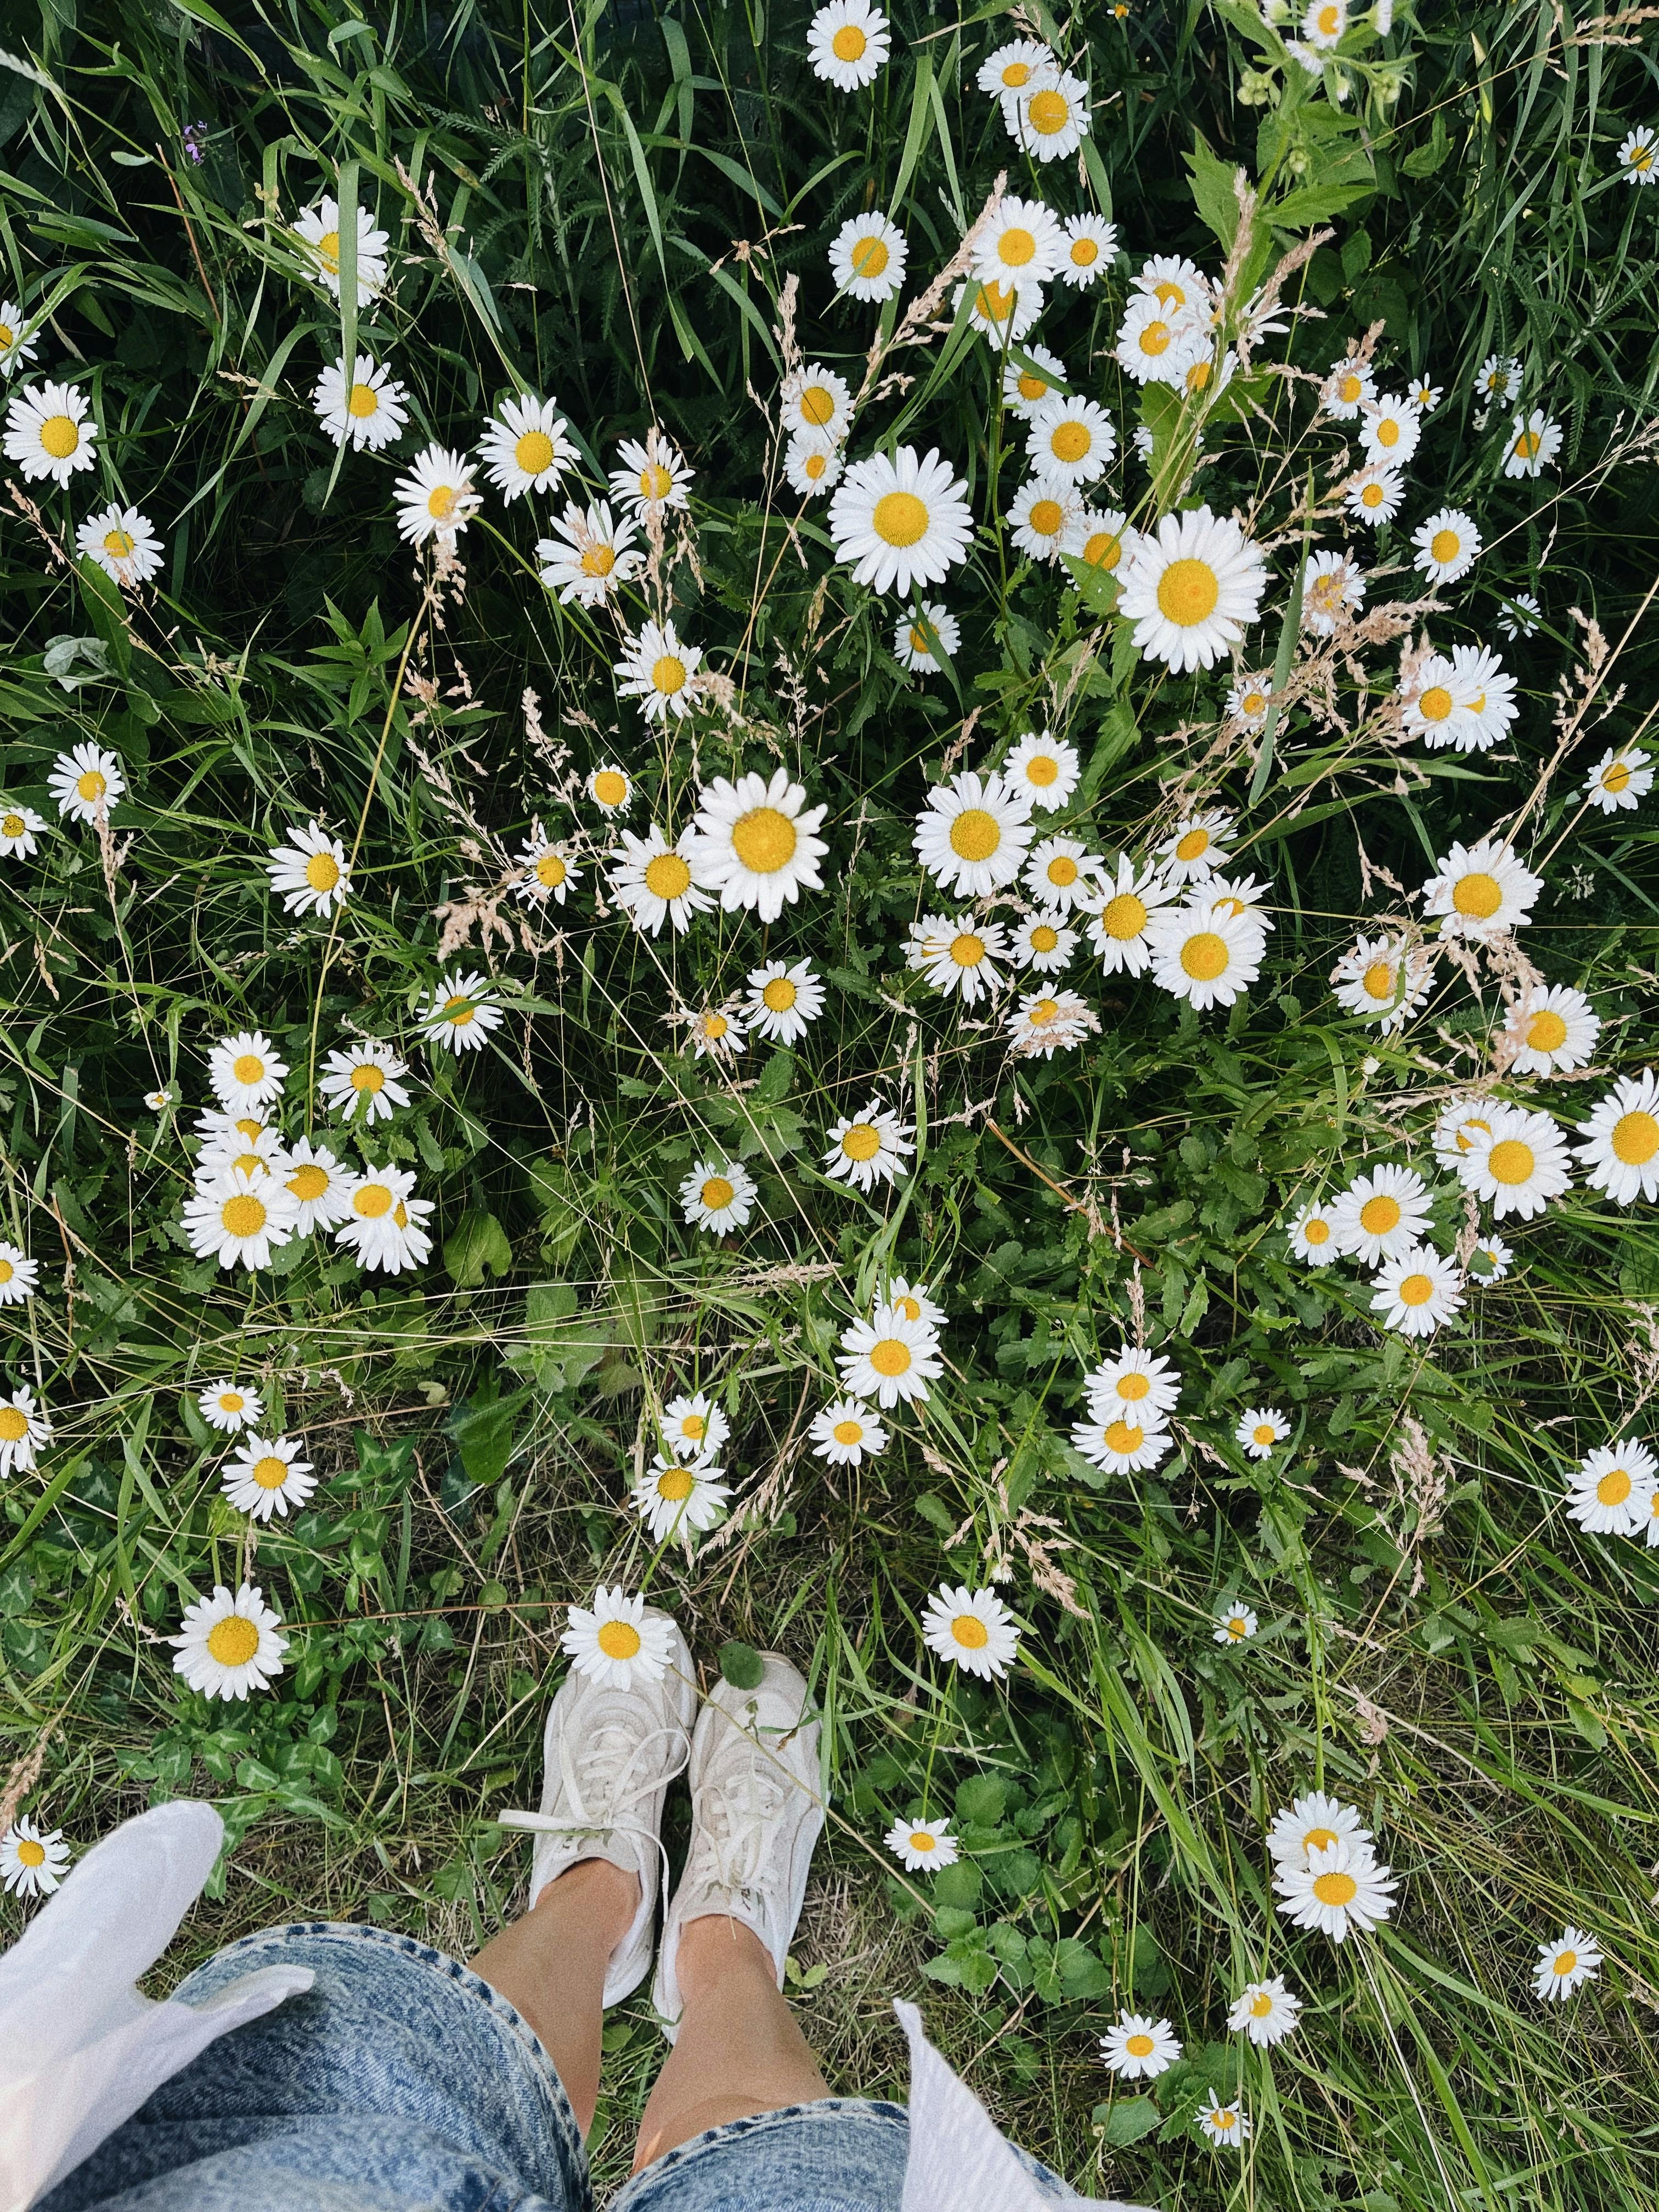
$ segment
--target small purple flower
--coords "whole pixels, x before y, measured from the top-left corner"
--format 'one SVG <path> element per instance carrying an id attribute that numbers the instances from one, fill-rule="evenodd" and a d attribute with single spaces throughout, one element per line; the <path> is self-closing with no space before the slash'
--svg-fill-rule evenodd
<path id="1" fill-rule="evenodd" d="M 193 165 L 199 166 L 204 161 L 206 137 L 209 126 L 205 121 L 185 124 L 182 136 L 185 152 Z"/>

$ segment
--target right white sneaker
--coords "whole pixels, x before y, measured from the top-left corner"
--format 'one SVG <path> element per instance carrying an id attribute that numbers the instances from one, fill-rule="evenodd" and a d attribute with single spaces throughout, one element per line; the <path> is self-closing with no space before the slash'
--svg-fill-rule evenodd
<path id="1" fill-rule="evenodd" d="M 812 1850 L 825 1822 L 819 1762 L 820 1723 L 803 1721 L 807 1693 L 805 1678 L 778 1654 L 765 1654 L 763 1680 L 750 1692 L 720 1680 L 702 1709 L 693 1740 L 689 1772 L 694 1823 L 687 1862 L 665 1923 L 651 1998 L 672 2044 L 684 2006 L 676 1972 L 679 1937 L 689 1922 L 708 1915 L 726 1916 L 750 1927 L 769 1951 L 781 1990 L 788 1948 L 802 1908 Z"/>
<path id="2" fill-rule="evenodd" d="M 666 1859 L 659 1837 L 667 1787 L 686 1765 L 697 1700 L 695 1670 L 682 1633 L 668 1616 L 647 1607 L 647 1617 L 670 1621 L 673 1643 L 666 1672 L 659 1680 L 622 1690 L 601 1686 L 573 1668 L 550 1704 L 544 1732 L 544 1784 L 539 1812 L 504 1811 L 495 1816 L 501 1826 L 536 1833 L 529 1900 L 532 1909 L 548 1882 L 582 1859 L 602 1858 L 637 1876 L 641 1895 L 635 1918 L 610 1961 L 602 2001 L 607 2006 L 618 2002 L 642 1982 L 650 1966 L 653 1928 L 659 1890 L 665 1890 Z"/>

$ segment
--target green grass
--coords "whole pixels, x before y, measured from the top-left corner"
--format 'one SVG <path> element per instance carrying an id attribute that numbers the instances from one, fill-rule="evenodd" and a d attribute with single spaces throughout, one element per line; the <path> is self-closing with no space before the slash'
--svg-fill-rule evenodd
<path id="1" fill-rule="evenodd" d="M 901 9 L 894 58 L 870 93 L 842 97 L 805 63 L 807 10 L 467 8 L 428 31 L 339 1 L 240 10 L 47 7 L 0 73 L 0 293 L 51 308 L 34 374 L 74 376 L 103 435 L 95 471 L 66 495 L 6 475 L 0 761 L 9 798 L 42 798 L 52 759 L 92 738 L 126 763 L 131 787 L 104 859 L 84 831 L 53 831 L 35 860 L 0 863 L 0 1085 L 7 1233 L 43 1261 L 41 1296 L 5 1310 L 7 1376 L 44 1392 L 58 1432 L 39 1469 L 0 1485 L 0 1758 L 44 1763 L 25 1804 L 83 1850 L 121 1814 L 176 1794 L 211 1795 L 234 1844 L 175 1960 L 284 1917 L 368 1917 L 465 1953 L 522 1894 L 522 1847 L 493 1824 L 532 1798 L 567 1601 L 621 1579 L 678 1610 L 701 1663 L 728 1640 L 779 1644 L 809 1671 L 833 1798 L 791 1982 L 835 2087 L 902 2094 L 902 2047 L 887 2007 L 917 1994 L 941 2045 L 1020 2139 L 1086 2190 L 1177 2208 L 1646 2207 L 1655 2191 L 1659 1556 L 1566 1520 L 1563 1477 L 1593 1445 L 1650 1432 L 1659 1386 L 1659 1240 L 1581 1183 L 1536 1223 L 1504 1225 L 1518 1263 L 1424 1349 L 1378 1334 L 1354 1269 L 1318 1276 L 1287 1258 L 1280 1224 L 1373 1154 L 1427 1161 L 1423 1134 L 1453 1090 L 1489 1068 L 1498 983 L 1443 966 L 1431 1004 L 1395 1045 L 1379 1043 L 1333 1000 L 1327 977 L 1360 922 L 1404 912 L 1453 839 L 1506 821 L 1547 879 L 1524 950 L 1550 980 L 1588 991 L 1605 1023 L 1595 1074 L 1510 1086 L 1569 1123 L 1651 1050 L 1656 1000 L 1654 801 L 1631 815 L 1585 815 L 1577 791 L 1607 746 L 1650 732 L 1658 632 L 1651 191 L 1615 176 L 1615 148 L 1636 125 L 1658 123 L 1653 25 L 1571 27 L 1553 8 L 1403 9 L 1388 40 L 1352 33 L 1352 97 L 1338 106 L 1241 4 L 1030 18 L 1069 55 L 1085 54 L 1097 103 L 1087 162 L 1037 173 L 972 85 L 1013 18 Z M 1127 280 L 1149 252 L 1219 268 L 1236 217 L 1230 171 L 1258 193 L 1240 296 L 1281 258 L 1303 317 L 1261 357 L 1319 373 L 1380 324 L 1385 385 L 1429 373 L 1444 397 L 1394 534 L 1364 547 L 1372 607 L 1415 598 L 1408 530 L 1442 500 L 1468 505 L 1489 550 L 1430 633 L 1486 641 L 1519 678 L 1513 742 L 1468 759 L 1401 746 L 1380 714 L 1398 667 L 1399 617 L 1365 652 L 1362 676 L 1327 653 L 1270 749 L 1219 738 L 1225 677 L 1174 678 L 1126 651 L 1109 587 L 1032 571 L 995 526 L 1023 473 L 1022 436 L 983 346 L 956 332 L 887 364 L 912 377 L 852 441 L 937 444 L 967 478 L 981 527 L 940 597 L 964 641 L 948 680 L 904 679 L 889 653 L 892 601 L 873 601 L 830 561 L 823 508 L 769 492 L 763 407 L 787 330 L 858 386 L 877 311 L 832 304 L 827 242 L 848 213 L 884 205 L 903 223 L 914 292 L 952 252 L 1005 170 L 1064 212 L 1109 212 L 1127 258 L 1101 290 L 1059 296 L 1034 335 L 1109 410 L 1157 431 L 1157 483 L 1176 500 L 1199 416 L 1138 396 L 1109 356 Z M 1182 797 L 1240 811 L 1246 860 L 1275 884 L 1263 977 L 1230 1013 L 1191 1014 L 1082 956 L 1066 979 L 1100 1014 L 1102 1034 L 1053 1061 L 1008 1062 L 992 1030 L 906 974 L 904 931 L 948 906 L 915 865 L 911 824 L 946 761 L 974 766 L 1036 720 L 1053 720 L 1083 752 L 1067 828 L 1115 854 L 1164 833 Z M 309 392 L 355 340 L 410 389 L 399 467 L 431 437 L 465 447 L 504 391 L 556 395 L 592 465 L 659 420 L 697 475 L 695 559 L 674 570 L 675 617 L 739 688 L 693 735 L 653 736 L 613 699 L 603 625 L 542 592 L 532 550 L 552 510 L 490 499 L 461 542 L 465 591 L 435 586 L 394 534 L 388 461 L 331 448 Z M 258 1277 L 221 1275 L 177 1234 L 208 1050 L 228 1028 L 263 1026 L 291 1062 L 289 1126 L 305 1125 L 304 1077 L 330 1047 L 366 1033 L 402 1042 L 416 1102 L 368 1156 L 413 1167 L 436 1201 L 431 1263 L 394 1280 L 294 1246 Z M 763 934 L 726 915 L 662 945 L 597 915 L 595 811 L 565 794 L 601 758 L 628 763 L 678 830 L 695 780 L 781 761 L 830 809 L 825 886 Z M 889 1267 L 944 1287 L 947 1377 L 884 1458 L 845 1474 L 805 1449 L 805 1424 L 828 1393 L 840 1328 Z M 1211 416 L 1193 495 L 1279 541 L 1245 666 L 1272 666 L 1303 532 L 1297 501 L 1334 439 L 1310 428 L 1310 386 L 1243 377 Z M 1273 1910 L 1262 1836 L 1280 1804 L 1317 1784 L 1358 1803 L 1403 1882 L 1393 1919 L 1373 1942 L 1293 1936 Z M 1066 1439 L 1083 1369 L 1144 1305 L 1148 1338 L 1180 1364 L 1180 1448 L 1153 1476 L 1094 1478 Z M 642 1540 L 626 1492 L 674 1389 L 703 1382 L 729 1407 L 738 1512 L 690 1555 Z M 252 1565 L 295 1640 L 276 1691 L 227 1711 L 182 1692 L 161 1642 L 190 1596 Z M 309 1511 L 250 1537 L 191 1395 L 222 1371 L 253 1375 L 327 1480 Z M 675 1052 L 673 1006 L 714 1001 L 763 957 L 807 957 L 828 976 L 830 1008 L 794 1053 L 750 1052 L 731 1079 Z M 1028 1626 L 1005 1691 L 942 1680 L 919 1641 L 921 1607 L 941 1579 L 999 1585 Z M 396 281 L 361 317 L 304 282 L 289 225 L 321 190 L 358 202 L 392 235 Z M 917 1170 L 890 1201 L 866 1205 L 820 1174 L 823 1130 L 879 1085 L 924 1129 Z M 501 982 L 510 1015 L 491 1050 L 440 1065 L 418 1046 L 414 1013 L 445 931 Z M 273 908 L 261 865 L 291 822 L 361 838 L 355 895 L 336 931 Z M 155 591 L 125 601 L 73 555 L 73 524 L 120 492 L 154 519 L 167 546 Z M 1481 427 L 1475 374 L 1502 352 L 1567 433 L 1559 465 L 1534 484 L 1498 472 L 1507 413 Z M 642 2004 L 615 2016 L 598 2162 L 612 2180 L 661 2049 Z M 1139 2097 L 1110 2085 L 1095 2043 L 1129 2001 L 1169 2014 L 1188 2062 Z M 579 834 L 586 873 L 568 905 L 539 916 L 497 894 L 532 816 Z M 678 1181 L 696 1158 L 741 1156 L 761 1192 L 756 1222 L 727 1247 L 681 1223 Z M 1282 1970 L 1308 2000 L 1301 2030 L 1268 2060 L 1228 2036 L 1237 1987 Z M 962 1872 L 907 1886 L 879 1838 L 895 1813 L 949 1814 L 966 1850 Z M 1558 2013 L 1530 1990 L 1534 1949 L 1567 1918 L 1607 1954 L 1600 1981 Z M 1213 2154 L 1190 2113 L 1205 2087 L 1240 2085 L 1256 2130 L 1245 2159 Z M 1297 1425 L 1291 1447 L 1245 1462 L 1231 1430 L 1243 1407 L 1276 1403 Z M 1258 1611 L 1261 1632 L 1237 1652 L 1210 1639 L 1221 1601 Z M 1133 459 L 1111 471 L 1133 520 L 1151 519 L 1148 474 Z M 1498 634 L 1504 599 L 1532 591 L 1535 637 Z M 1438 1178 L 1435 1231 L 1449 1248 L 1462 1194 Z M 172 1084 L 184 1104 L 156 1120 L 145 1092 Z"/>

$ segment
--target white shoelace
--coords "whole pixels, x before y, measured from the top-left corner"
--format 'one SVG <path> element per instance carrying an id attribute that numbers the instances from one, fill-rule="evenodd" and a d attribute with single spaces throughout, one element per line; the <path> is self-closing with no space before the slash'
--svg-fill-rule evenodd
<path id="1" fill-rule="evenodd" d="M 696 1866 L 686 1870 L 698 1887 L 707 1886 L 747 1898 L 756 1893 L 757 1880 L 770 1855 L 772 1835 L 799 1785 L 770 1750 L 747 1730 L 738 1730 L 728 1739 L 717 1765 L 703 1780 L 697 1803 Z"/>
<path id="2" fill-rule="evenodd" d="M 665 1910 L 670 1863 L 656 1828 L 625 1817 L 679 1775 L 689 1763 L 690 1745 L 685 1730 L 677 1724 L 660 1725 L 635 1737 L 625 1720 L 615 1720 L 594 1730 L 574 1753 L 568 1736 L 560 1737 L 561 1814 L 507 1808 L 495 1816 L 499 1826 L 514 1830 L 598 1841 L 620 1835 L 632 1837 L 651 1845 L 661 1863 L 660 1881 Z M 675 1764 L 665 1772 L 653 1762 L 636 1780 L 635 1774 L 648 1753 L 665 1737 L 676 1744 Z"/>

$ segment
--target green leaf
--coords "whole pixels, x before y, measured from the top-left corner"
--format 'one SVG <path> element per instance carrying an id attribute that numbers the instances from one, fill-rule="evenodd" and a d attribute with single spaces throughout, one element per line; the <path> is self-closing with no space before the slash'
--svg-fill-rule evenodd
<path id="1" fill-rule="evenodd" d="M 508 1272 L 512 1263 L 511 1245 L 494 1212 L 473 1209 L 466 1212 L 443 1246 L 445 1266 L 459 1288 L 476 1288 L 483 1283 L 486 1269 L 498 1277 Z"/>
<path id="2" fill-rule="evenodd" d="M 1224 252 L 1231 252 L 1237 231 L 1240 211 L 1235 185 L 1236 167 L 1220 160 L 1200 137 L 1195 137 L 1194 150 L 1183 157 L 1190 174 L 1194 203 L 1200 217 L 1216 235 Z"/>
<path id="3" fill-rule="evenodd" d="M 1001 1823 L 1007 1798 L 1007 1784 L 1000 1777 L 988 1775 L 969 1777 L 958 1786 L 956 1801 L 956 1817 L 965 1825 L 994 1828 Z"/>
<path id="4" fill-rule="evenodd" d="M 793 1083 L 795 1064 L 793 1056 L 788 1050 L 774 1051 L 768 1060 L 756 1084 L 752 1097 L 756 1105 L 769 1106 L 776 1103 L 787 1095 Z"/>
<path id="5" fill-rule="evenodd" d="M 764 1677 L 764 1662 L 759 1652 L 750 1644 L 737 1639 L 729 1639 L 720 1646 L 719 1662 L 723 1678 L 741 1691 L 752 1691 L 758 1688 Z"/>
<path id="6" fill-rule="evenodd" d="M 1109 2106 L 1096 2106 L 1094 2118 L 1102 2128 L 1103 2140 L 1111 2148 L 1127 2148 L 1155 2130 L 1162 2119 L 1158 2106 L 1149 2096 L 1138 2096 L 1114 2100 Z"/>
<path id="7" fill-rule="evenodd" d="M 948 1908 L 970 1914 L 977 1905 L 981 1893 L 982 1881 L 978 1866 L 970 1860 L 959 1860 L 939 1872 L 934 1880 L 933 1893 L 936 1908 Z"/>

